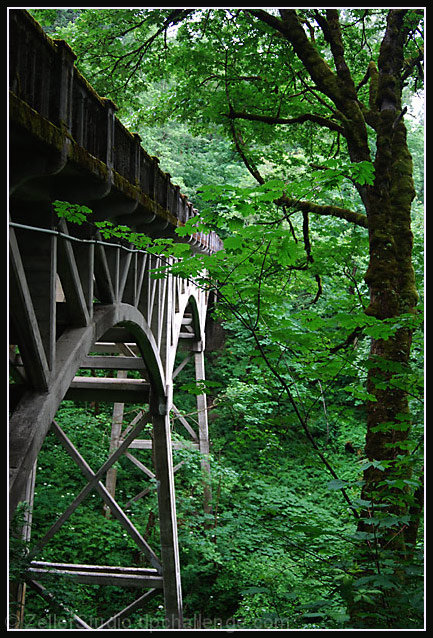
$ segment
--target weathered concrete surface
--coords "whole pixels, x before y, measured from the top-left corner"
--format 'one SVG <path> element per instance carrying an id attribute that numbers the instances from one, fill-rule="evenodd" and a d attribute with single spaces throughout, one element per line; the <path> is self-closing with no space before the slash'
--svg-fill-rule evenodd
<path id="1" fill-rule="evenodd" d="M 101 338 L 108 329 L 123 322 L 136 335 L 138 347 L 143 350 L 143 358 L 147 362 L 154 390 L 159 390 L 158 406 L 164 405 L 165 387 L 164 373 L 158 357 L 154 338 L 141 313 L 135 308 L 125 304 L 117 306 L 101 306 L 95 310 L 93 321 L 88 327 L 68 329 L 57 342 L 56 360 L 49 392 L 28 391 L 24 395 L 10 419 L 9 428 L 10 495 L 9 500 L 10 510 L 13 514 L 25 488 L 26 482 L 53 419 L 61 402 L 66 394 L 77 371 L 90 350 L 94 342 Z"/>

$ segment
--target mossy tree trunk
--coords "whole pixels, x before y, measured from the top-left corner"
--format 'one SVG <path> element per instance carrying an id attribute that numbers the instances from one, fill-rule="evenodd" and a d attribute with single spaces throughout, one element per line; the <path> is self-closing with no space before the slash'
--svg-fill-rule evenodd
<path id="1" fill-rule="evenodd" d="M 366 210 L 368 217 L 369 247 L 369 265 L 365 278 L 370 290 L 370 303 L 366 312 L 380 320 L 393 319 L 405 313 L 414 313 L 418 298 L 412 261 L 411 203 L 415 195 L 412 173 L 412 160 L 407 144 L 402 105 L 402 81 L 404 33 L 403 22 L 405 12 L 396 10 L 389 13 L 386 33 L 381 46 L 377 69 L 372 69 L 377 81 L 372 85 L 371 106 L 371 117 L 376 133 L 375 182 L 366 195 Z M 413 544 L 419 520 L 419 513 L 408 522 L 403 518 L 410 510 L 410 494 L 401 488 L 402 482 L 411 478 L 411 466 L 407 461 L 407 450 L 404 444 L 410 430 L 410 416 L 407 393 L 395 383 L 395 371 L 404 369 L 409 360 L 412 337 L 411 329 L 402 328 L 389 338 L 372 340 L 366 390 L 375 398 L 367 403 L 367 424 L 365 454 L 374 464 L 364 470 L 361 498 L 368 504 L 359 521 L 358 531 L 370 533 L 369 547 L 364 554 L 364 569 L 368 569 L 369 561 L 373 571 L 379 572 L 378 556 L 383 557 L 386 549 L 389 564 L 394 564 L 394 577 L 403 581 L 405 573 L 401 567 L 407 555 L 407 541 Z M 364 627 L 377 626 L 377 616 L 373 606 L 364 601 L 350 607 L 352 622 Z M 382 528 L 378 523 L 378 518 L 385 522 L 387 516 L 386 525 Z M 394 622 L 390 615 L 387 626 L 393 626 Z M 384 610 L 390 601 L 383 599 Z M 387 598 L 394 593 L 388 592 Z"/>
<path id="2" fill-rule="evenodd" d="M 404 313 L 414 313 L 417 297 L 412 259 L 411 203 L 415 195 L 412 174 L 412 160 L 407 146 L 401 99 L 402 83 L 404 31 L 403 24 L 405 11 L 391 11 L 378 62 L 378 83 L 373 105 L 376 136 L 375 181 L 367 195 L 367 206 L 370 259 L 365 279 L 370 289 L 370 302 L 367 313 L 381 320 L 397 317 Z M 363 499 L 369 500 L 380 497 L 379 483 L 383 484 L 388 475 L 394 479 L 402 472 L 408 474 L 407 464 L 396 462 L 400 455 L 406 455 L 406 450 L 398 444 L 406 439 L 409 431 L 409 410 L 407 394 L 394 383 L 392 377 L 395 364 L 399 364 L 399 370 L 409 362 L 412 335 L 410 329 L 400 329 L 391 338 L 372 340 L 367 384 L 368 392 L 376 398 L 367 404 L 367 431 L 365 452 L 369 459 L 388 461 L 384 471 L 370 466 L 364 473 Z M 404 534 L 398 534 L 392 544 L 403 547 Z M 395 535 L 395 529 L 391 529 L 390 534 Z M 383 541 L 390 544 L 390 537 Z"/>

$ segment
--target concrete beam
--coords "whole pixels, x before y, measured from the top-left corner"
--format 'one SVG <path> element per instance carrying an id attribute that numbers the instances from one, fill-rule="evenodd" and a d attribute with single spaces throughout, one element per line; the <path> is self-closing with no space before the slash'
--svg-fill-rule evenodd
<path id="1" fill-rule="evenodd" d="M 118 586 L 144 588 L 142 587 L 163 588 L 163 577 L 159 575 L 156 569 L 128 567 L 85 565 L 78 565 L 63 563 L 54 563 L 38 561 L 32 561 L 29 571 L 29 575 L 34 578 L 41 579 L 47 578 L 52 579 L 53 576 L 63 577 L 78 583 L 83 584 L 113 585 Z"/>
<path id="2" fill-rule="evenodd" d="M 66 400 L 85 401 L 115 402 L 126 403 L 148 403 L 150 395 L 150 384 L 142 379 L 125 379 L 94 377 L 86 377 L 78 376 L 73 379 L 69 388 L 65 396 Z"/>
<path id="3" fill-rule="evenodd" d="M 87 356 L 82 363 L 81 368 L 84 369 L 96 369 L 119 370 L 133 370 L 146 371 L 146 365 L 141 357 L 113 356 Z"/>

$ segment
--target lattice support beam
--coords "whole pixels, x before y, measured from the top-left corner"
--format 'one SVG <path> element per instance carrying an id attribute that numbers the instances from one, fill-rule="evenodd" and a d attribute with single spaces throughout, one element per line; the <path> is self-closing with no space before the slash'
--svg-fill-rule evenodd
<path id="1" fill-rule="evenodd" d="M 149 403 L 150 387 L 149 383 L 141 379 L 114 378 L 106 377 L 84 377 L 78 376 L 73 379 L 65 397 L 67 399 L 79 401 L 93 401 L 125 403 Z"/>
<path id="2" fill-rule="evenodd" d="M 199 441 L 200 451 L 202 455 L 201 460 L 201 464 L 203 477 L 204 499 L 204 507 L 205 513 L 211 513 L 211 497 L 210 474 L 209 451 L 208 417 L 207 410 L 207 398 L 205 393 L 202 393 L 197 396 L 197 416 L 199 432 Z M 196 379 L 200 381 L 205 381 L 204 351 L 194 352 L 194 358 Z"/>
<path id="3" fill-rule="evenodd" d="M 118 448 L 122 429 L 124 410 L 124 403 L 115 402 L 113 407 L 110 443 L 110 454 Z M 106 488 L 113 498 L 115 497 L 115 493 L 117 478 L 117 470 L 116 466 L 111 466 L 107 472 L 106 477 Z M 117 379 L 127 379 L 127 371 L 121 370 L 117 370 Z M 105 516 L 109 519 L 110 513 L 110 508 L 105 504 L 104 509 Z"/>
<path id="4" fill-rule="evenodd" d="M 97 629 L 107 629 L 111 628 L 116 629 L 120 628 L 120 622 L 122 618 L 127 617 L 138 609 L 142 607 L 144 603 L 154 596 L 159 591 L 156 589 L 150 589 L 132 603 L 100 625 Z"/>
<path id="5" fill-rule="evenodd" d="M 57 605 L 69 615 L 71 616 L 75 624 L 78 629 L 84 629 L 89 630 L 93 628 L 89 625 L 74 612 L 69 609 L 66 605 L 56 599 L 54 595 L 41 584 L 39 582 L 29 578 L 27 582 L 31 588 L 35 590 L 39 595 L 45 599 L 48 603 Z"/>

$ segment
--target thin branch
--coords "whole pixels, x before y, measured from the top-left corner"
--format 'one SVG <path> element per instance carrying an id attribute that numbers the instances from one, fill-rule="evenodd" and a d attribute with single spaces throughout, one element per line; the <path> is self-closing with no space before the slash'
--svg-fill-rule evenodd
<path id="1" fill-rule="evenodd" d="M 239 134 L 236 130 L 233 119 L 230 119 L 230 127 L 232 134 L 233 139 L 236 149 L 250 174 L 254 177 L 259 184 L 264 184 L 265 182 L 264 178 L 261 175 L 257 168 L 252 161 L 248 159 L 242 147 L 242 142 L 241 138 Z M 229 104 L 230 113 L 232 111 L 232 107 L 230 103 Z"/>
<path id="2" fill-rule="evenodd" d="M 311 253 L 311 245 L 309 235 L 309 217 L 308 212 L 304 210 L 302 213 L 303 217 L 303 227 L 302 225 L 303 234 L 304 246 L 307 257 L 307 263 L 313 263 L 314 261 L 313 257 Z M 311 303 L 312 305 L 316 303 L 321 295 L 323 290 L 320 276 L 317 272 L 314 276 L 318 286 L 318 290 L 314 299 Z"/>
<path id="3" fill-rule="evenodd" d="M 369 65 L 365 74 L 361 80 L 356 87 L 356 91 L 358 92 L 365 84 L 367 84 L 370 78 L 371 68 L 371 66 Z"/>
<path id="4" fill-rule="evenodd" d="M 349 268 L 345 267 L 343 270 L 344 274 L 346 275 L 353 286 L 352 287 L 354 293 L 355 291 L 357 295 L 361 306 L 364 311 L 366 307 L 364 304 L 361 292 L 359 289 L 358 283 L 355 277 L 356 269 L 356 265 L 351 272 Z"/>
<path id="5" fill-rule="evenodd" d="M 144 19 L 139 22 L 134 24 L 128 28 L 122 31 L 112 34 L 108 34 L 105 39 L 106 42 L 111 42 L 115 40 L 117 38 L 123 37 L 132 31 L 138 29 L 146 22 L 147 18 L 147 15 Z"/>
<path id="6" fill-rule="evenodd" d="M 153 43 L 162 33 L 166 33 L 168 27 L 176 24 L 185 18 L 190 14 L 194 12 L 194 9 L 176 9 L 171 12 L 166 19 L 161 27 L 151 36 L 144 42 L 134 50 L 130 51 L 125 54 L 118 57 L 112 69 L 112 75 L 120 63 L 127 58 L 131 58 L 125 64 L 125 68 L 130 67 L 133 63 L 134 57 L 138 55 L 138 59 L 124 83 L 123 87 L 127 86 L 131 78 L 138 69 L 145 54 L 149 49 Z"/>
<path id="7" fill-rule="evenodd" d="M 258 249 L 257 247 L 253 247 L 251 251 L 241 260 L 236 264 L 233 267 L 228 273 L 224 269 L 224 273 L 226 274 L 225 278 L 221 281 L 219 281 L 219 285 L 224 286 L 229 279 L 232 273 L 245 262 L 249 260 L 252 256 L 252 255 L 256 253 Z"/>
<path id="8" fill-rule="evenodd" d="M 225 296 L 221 292 L 221 298 L 233 314 L 251 334 L 264 361 L 272 374 L 284 390 L 288 399 L 307 438 L 330 473 L 333 478 L 338 480 L 338 476 L 333 468 L 321 450 L 310 430 L 306 419 L 302 416 L 286 381 L 275 368 L 266 353 L 255 328 L 249 323 L 245 319 L 242 315 Z M 341 488 L 342 495 L 356 519 L 360 516 L 352 503 L 345 489 Z"/>
<path id="9" fill-rule="evenodd" d="M 306 91 L 311 93 L 314 98 L 328 110 L 338 119 L 342 119 L 343 117 L 341 113 L 337 110 L 328 104 L 317 92 L 314 87 L 309 86 L 306 81 L 302 76 L 300 72 L 297 72 L 296 75 L 300 81 L 304 86 Z"/>
<path id="10" fill-rule="evenodd" d="M 252 335 L 263 358 L 263 359 L 270 370 L 275 377 L 284 388 L 287 396 L 303 429 L 306 436 L 322 461 L 334 479 L 338 479 L 338 476 L 335 471 L 326 458 L 317 443 L 314 437 L 308 427 L 306 419 L 304 419 L 300 413 L 292 394 L 284 378 L 274 368 L 272 364 L 269 360 L 259 339 L 256 331 L 252 331 Z M 358 519 L 359 515 L 356 509 L 353 505 L 347 493 L 344 489 L 341 489 L 341 493 L 348 504 L 354 516 Z"/>
<path id="11" fill-rule="evenodd" d="M 260 184 L 264 184 L 264 180 L 260 174 L 257 168 L 247 157 L 242 148 L 243 142 L 239 134 L 236 130 L 233 119 L 230 117 L 230 128 L 235 146 L 237 151 L 241 157 L 247 169 L 254 178 Z M 230 96 L 228 82 L 228 51 L 226 48 L 224 67 L 225 90 L 227 101 L 229 108 L 229 118 L 231 113 L 233 113 L 233 108 Z"/>
<path id="12" fill-rule="evenodd" d="M 334 383 L 347 365 L 351 363 L 350 359 L 346 358 L 347 359 L 343 359 L 343 363 L 341 367 L 337 371 L 327 383 L 325 387 L 325 393 L 329 389 L 333 387 Z M 309 417 L 313 411 L 316 405 L 319 401 L 321 397 L 319 396 L 314 399 L 309 407 L 307 412 L 306 417 Z M 321 391 L 323 395 L 323 390 L 319 379 L 318 381 Z"/>
<path id="13" fill-rule="evenodd" d="M 321 92 L 328 96 L 337 107 L 343 101 L 344 95 L 344 91 L 338 78 L 307 36 L 301 24 L 296 10 L 292 9 L 281 9 L 280 12 L 282 16 L 282 32 L 291 43 L 296 54 L 304 65 L 310 76 Z"/>
<path id="14" fill-rule="evenodd" d="M 333 354 L 337 353 L 340 349 L 344 349 L 353 344 L 356 345 L 358 341 L 359 337 L 363 336 L 361 327 L 356 327 L 352 332 L 346 339 L 345 341 L 331 348 L 330 349 L 330 353 Z"/>
<path id="15" fill-rule="evenodd" d="M 298 240 L 295 234 L 295 230 L 291 221 L 290 216 L 287 211 L 285 206 L 283 203 L 282 210 L 283 208 L 284 217 L 288 223 L 293 238 L 296 244 L 297 242 L 298 244 Z"/>
<path id="16" fill-rule="evenodd" d="M 265 263 L 271 244 L 271 240 L 269 240 L 268 244 L 267 244 L 262 262 L 259 277 L 258 289 L 257 296 L 257 311 L 256 320 L 253 329 L 256 330 L 259 322 L 260 315 L 261 293 L 261 288 L 264 270 Z"/>
<path id="17" fill-rule="evenodd" d="M 315 297 L 311 303 L 311 305 L 313 305 L 317 302 L 321 295 L 323 291 L 322 282 L 321 278 L 319 274 L 315 274 L 314 276 L 318 287 Z"/>
<path id="18" fill-rule="evenodd" d="M 318 379 L 317 381 L 320 389 L 321 397 L 323 408 L 326 425 L 326 441 L 328 441 L 330 432 L 329 427 L 329 423 L 328 419 L 327 410 L 324 393 L 323 390 L 320 380 Z"/>

